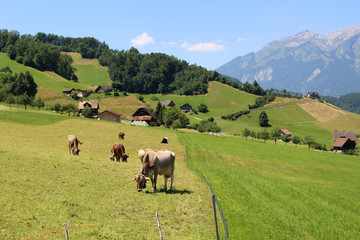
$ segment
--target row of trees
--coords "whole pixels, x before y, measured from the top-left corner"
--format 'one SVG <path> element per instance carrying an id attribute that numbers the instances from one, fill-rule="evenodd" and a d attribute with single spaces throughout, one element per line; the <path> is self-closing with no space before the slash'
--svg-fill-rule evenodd
<path id="1" fill-rule="evenodd" d="M 241 135 L 247 139 L 249 137 L 262 140 L 266 143 L 266 140 L 274 140 L 275 144 L 279 140 L 284 141 L 287 145 L 287 143 L 291 142 L 296 145 L 301 144 L 308 145 L 308 148 L 319 149 L 317 150 L 327 151 L 326 145 L 323 145 L 317 142 L 316 141 L 314 137 L 310 135 L 305 136 L 304 138 L 294 135 L 291 137 L 287 136 L 289 135 L 285 135 L 281 136 L 280 129 L 276 128 L 275 128 L 270 132 L 269 132 L 265 129 L 259 132 L 245 128 L 242 131 Z"/>
<path id="2" fill-rule="evenodd" d="M 41 71 L 52 71 L 69 80 L 77 81 L 77 78 L 75 74 L 75 69 L 71 65 L 73 60 L 70 56 L 60 53 L 60 48 L 52 44 L 49 44 L 38 41 L 31 35 L 21 35 L 17 32 L 13 31 L 9 32 L 6 30 L 0 30 L 0 51 L 6 53 L 9 57 L 9 58 L 27 66 L 35 68 Z"/>

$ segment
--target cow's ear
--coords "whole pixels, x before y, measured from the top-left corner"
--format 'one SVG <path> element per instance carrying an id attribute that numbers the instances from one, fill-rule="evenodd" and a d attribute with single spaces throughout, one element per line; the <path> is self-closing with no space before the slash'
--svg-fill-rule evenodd
<path id="1" fill-rule="evenodd" d="M 136 179 L 136 178 L 135 176 L 132 180 L 131 178 L 131 181 L 135 181 Z"/>
<path id="2" fill-rule="evenodd" d="M 148 177 L 145 177 L 145 180 L 150 181 L 148 180 L 152 180 Z"/>

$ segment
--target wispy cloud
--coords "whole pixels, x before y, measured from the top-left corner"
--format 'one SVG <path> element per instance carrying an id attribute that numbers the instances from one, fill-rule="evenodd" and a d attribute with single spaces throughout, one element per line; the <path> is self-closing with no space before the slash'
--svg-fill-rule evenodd
<path id="1" fill-rule="evenodd" d="M 154 44 L 155 42 L 153 38 L 149 36 L 146 32 L 145 32 L 140 35 L 136 36 L 137 37 L 131 40 L 131 45 L 134 46 L 143 46 L 149 44 Z"/>
<path id="2" fill-rule="evenodd" d="M 245 38 L 238 37 L 237 41 L 240 42 L 242 42 L 246 40 Z"/>
<path id="3" fill-rule="evenodd" d="M 225 47 L 223 45 L 215 43 L 208 43 L 204 42 L 204 43 L 201 42 L 197 44 L 191 45 L 185 42 L 180 46 L 184 48 L 188 51 L 220 51 L 225 49 Z"/>
<path id="4" fill-rule="evenodd" d="M 161 42 L 161 45 L 165 46 L 170 45 L 175 45 L 178 43 L 174 42 Z"/>

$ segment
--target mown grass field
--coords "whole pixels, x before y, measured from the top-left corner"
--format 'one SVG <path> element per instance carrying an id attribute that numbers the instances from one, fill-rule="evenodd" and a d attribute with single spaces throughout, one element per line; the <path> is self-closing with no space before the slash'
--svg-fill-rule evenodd
<path id="1" fill-rule="evenodd" d="M 25 239 L 62 228 L 65 222 L 70 227 L 91 224 L 85 227 L 69 229 L 70 239 L 157 239 L 159 235 L 155 213 L 164 214 L 160 219 L 164 239 L 215 239 L 215 232 L 211 206 L 211 194 L 206 184 L 200 180 L 198 176 L 186 167 L 183 146 L 179 144 L 177 136 L 174 131 L 162 128 L 134 127 L 124 124 L 62 116 L 47 113 L 15 110 L 0 110 L 1 137 L 0 148 L 0 180 L 2 193 L 0 197 L 0 239 Z M 161 176 L 158 180 L 159 193 L 152 193 L 149 183 L 146 191 L 138 193 L 135 182 L 130 180 L 142 169 L 137 153 L 140 148 L 169 149 L 176 153 L 176 166 L 173 192 L 163 190 L 164 182 Z M 126 133 L 125 140 L 120 141 L 125 145 L 126 151 L 130 156 L 127 163 L 109 161 L 110 151 L 112 144 L 119 141 L 117 134 L 120 130 Z M 66 140 L 68 134 L 75 134 L 82 142 L 80 156 L 69 155 Z M 64 230 L 41 237 L 41 239 L 64 239 Z M 167 146 L 159 143 L 165 135 L 171 140 Z"/>
<path id="2" fill-rule="evenodd" d="M 358 157 L 315 151 L 270 143 L 264 143 L 233 137 L 220 137 L 188 133 L 179 133 L 181 138 L 187 146 L 190 157 L 189 164 L 191 168 L 200 172 L 208 179 L 217 196 L 225 216 L 228 226 L 230 239 L 360 239 L 360 162 Z"/>

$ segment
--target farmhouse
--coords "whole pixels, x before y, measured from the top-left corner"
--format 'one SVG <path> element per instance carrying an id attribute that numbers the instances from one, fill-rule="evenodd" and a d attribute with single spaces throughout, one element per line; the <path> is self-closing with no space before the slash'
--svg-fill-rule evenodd
<path id="1" fill-rule="evenodd" d="M 64 89 L 62 92 L 68 96 L 71 96 L 72 91 L 76 90 L 73 88 L 66 88 L 68 89 Z"/>
<path id="2" fill-rule="evenodd" d="M 106 111 L 101 112 L 99 115 L 100 120 L 103 120 L 117 122 L 121 122 L 122 114 L 118 113 L 114 111 L 108 110 L 104 110 Z"/>
<path id="3" fill-rule="evenodd" d="M 320 96 L 318 92 L 307 92 L 309 93 L 305 95 L 305 97 L 310 98 L 316 99 L 321 97 Z"/>
<path id="4" fill-rule="evenodd" d="M 183 104 L 185 105 L 180 106 L 180 110 L 185 113 L 193 114 L 194 111 L 191 105 L 187 103 Z"/>
<path id="5" fill-rule="evenodd" d="M 78 108 L 80 116 L 82 111 L 82 110 L 86 108 L 87 107 L 92 111 L 92 115 L 94 116 L 98 114 L 98 112 L 99 106 L 98 101 L 80 101 L 78 104 Z"/>
<path id="6" fill-rule="evenodd" d="M 280 135 L 282 136 L 286 136 L 291 137 L 292 135 L 292 134 L 289 130 L 285 129 L 280 129 Z"/>
<path id="7" fill-rule="evenodd" d="M 132 125 L 139 125 L 142 123 L 143 123 L 149 126 L 156 126 L 157 122 L 157 117 L 148 109 L 144 107 L 140 107 L 130 118 Z"/>
<path id="8" fill-rule="evenodd" d="M 170 107 L 174 107 L 175 105 L 175 103 L 171 100 L 162 100 L 158 102 L 160 102 L 160 103 L 166 106 Z"/>
<path id="9" fill-rule="evenodd" d="M 77 94 L 78 97 L 84 97 L 88 96 L 88 91 L 85 89 L 77 89 L 78 93 Z"/>
<path id="10" fill-rule="evenodd" d="M 113 91 L 113 90 L 112 86 L 109 86 L 101 85 L 99 86 L 95 89 L 95 93 L 99 94 L 101 93 L 105 93 L 106 90 Z"/>
<path id="11" fill-rule="evenodd" d="M 332 151 L 340 153 L 347 153 L 348 150 L 353 150 L 355 149 L 356 141 L 356 133 L 352 131 L 334 131 L 334 133 L 333 137 L 334 143 L 332 146 Z"/>

